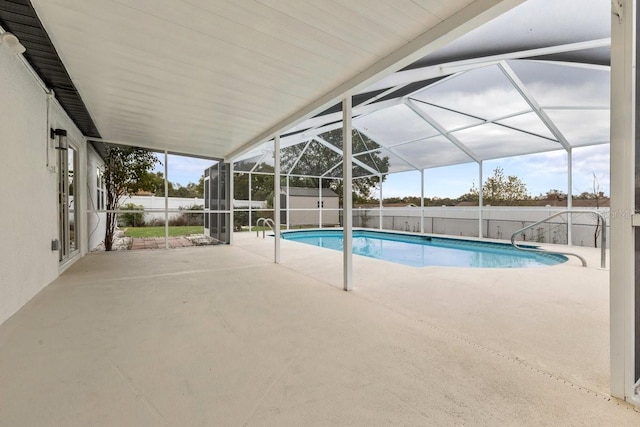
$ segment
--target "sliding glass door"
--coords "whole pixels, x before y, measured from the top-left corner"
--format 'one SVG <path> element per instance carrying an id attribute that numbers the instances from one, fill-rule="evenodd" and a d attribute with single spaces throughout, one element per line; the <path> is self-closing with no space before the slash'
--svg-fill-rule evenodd
<path id="1" fill-rule="evenodd" d="M 58 192 L 59 238 L 59 260 L 62 264 L 76 254 L 78 249 L 76 195 L 78 188 L 76 181 L 76 173 L 78 170 L 78 160 L 77 149 L 69 144 L 68 149 L 63 146 L 58 149 Z"/>

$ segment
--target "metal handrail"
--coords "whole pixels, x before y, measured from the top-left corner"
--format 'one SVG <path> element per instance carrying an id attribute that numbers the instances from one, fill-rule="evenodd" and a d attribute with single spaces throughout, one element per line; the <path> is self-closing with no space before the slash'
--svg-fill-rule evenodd
<path id="1" fill-rule="evenodd" d="M 521 251 L 540 252 L 574 256 L 580 259 L 583 267 L 587 266 L 586 260 L 581 256 L 575 253 L 559 251 L 551 251 L 535 248 L 526 248 L 518 246 L 515 241 L 517 235 L 527 230 L 543 223 L 555 217 L 566 214 L 581 213 L 591 213 L 600 217 L 602 221 L 601 242 L 601 268 L 606 268 L 606 229 L 607 225 L 606 218 L 601 212 L 594 210 L 589 210 L 572 209 L 568 210 L 563 210 L 522 228 L 513 233 L 511 237 L 511 242 L 512 246 Z"/>
<path id="2" fill-rule="evenodd" d="M 268 225 L 272 232 L 274 232 L 275 223 L 272 219 L 268 218 L 260 217 L 256 222 L 256 236 L 259 237 L 259 231 L 258 227 L 260 226 L 260 223 L 263 223 L 263 239 L 265 238 L 266 234 L 265 225 Z"/>

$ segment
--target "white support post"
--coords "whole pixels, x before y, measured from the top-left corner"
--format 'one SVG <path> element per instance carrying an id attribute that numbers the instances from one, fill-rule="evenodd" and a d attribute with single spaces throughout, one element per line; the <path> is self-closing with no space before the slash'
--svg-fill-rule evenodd
<path id="1" fill-rule="evenodd" d="M 280 196 L 281 189 L 280 188 L 280 136 L 276 135 L 274 139 L 274 205 L 274 263 L 280 263 Z"/>
<path id="2" fill-rule="evenodd" d="M 80 230 L 80 236 L 85 238 L 80 238 L 78 242 L 81 255 L 84 256 L 88 251 L 89 242 L 88 215 L 88 206 L 87 202 L 88 198 L 87 190 L 92 191 L 89 187 L 87 180 L 88 178 L 88 164 L 87 160 L 88 156 L 88 144 L 80 147 L 79 153 L 78 174 L 74 176 L 74 180 L 77 179 L 83 180 L 83 184 L 79 185 L 78 192 L 79 192 L 78 197 L 81 202 L 74 208 L 79 211 L 78 218 L 78 225 L 76 225 Z"/>
<path id="3" fill-rule="evenodd" d="M 234 221 L 234 163 L 235 162 L 231 161 L 228 163 L 229 167 L 229 192 L 228 196 L 230 213 L 229 214 L 229 245 L 233 245 L 234 235 L 234 230 L 235 226 Z"/>
<path id="4" fill-rule="evenodd" d="M 319 228 L 322 228 L 323 224 L 323 209 L 322 188 L 322 177 L 320 177 L 319 180 L 319 207 L 318 205 L 319 211 Z"/>
<path id="5" fill-rule="evenodd" d="M 636 378 L 636 329 L 635 318 L 636 314 L 635 297 L 636 280 L 635 273 L 635 232 L 632 221 L 632 215 L 635 211 L 634 191 L 635 177 L 636 97 L 636 20 L 637 6 L 635 0 L 616 0 L 622 5 L 620 19 L 613 14 L 611 20 L 611 100 L 610 153 L 611 195 L 610 286 L 610 366 L 611 370 L 610 389 L 612 396 L 627 400 L 632 400 Z"/>
<path id="6" fill-rule="evenodd" d="M 350 95 L 342 101 L 343 119 L 343 289 L 350 292 L 353 288 L 352 253 L 352 225 L 353 221 L 352 202 L 352 118 L 352 99 Z"/>
<path id="7" fill-rule="evenodd" d="M 168 153 L 166 149 L 164 152 L 164 198 L 165 228 L 165 249 L 169 249 L 168 237 L 169 239 L 169 225 L 168 202 Z"/>
<path id="8" fill-rule="evenodd" d="M 379 230 L 383 230 L 383 190 L 383 183 L 381 179 L 380 183 L 379 196 Z"/>
<path id="9" fill-rule="evenodd" d="M 249 231 L 251 234 L 252 230 L 252 174 L 250 170 L 249 173 L 248 191 L 249 203 L 249 213 L 248 217 L 249 225 Z"/>
<path id="10" fill-rule="evenodd" d="M 288 174 L 286 177 L 286 229 L 289 230 L 290 228 L 290 177 Z"/>
<path id="11" fill-rule="evenodd" d="M 478 193 L 479 197 L 478 214 L 478 230 L 479 238 L 481 239 L 484 237 L 483 232 L 483 161 L 478 161 L 479 169 L 479 184 Z"/>
<path id="12" fill-rule="evenodd" d="M 573 206 L 572 191 L 572 177 L 573 173 L 572 160 L 572 150 L 570 147 L 567 151 L 567 166 L 568 172 L 567 176 L 568 180 L 567 187 L 568 185 L 567 196 L 567 209 L 571 210 Z M 567 242 L 568 246 L 572 246 L 572 234 L 573 218 L 571 214 L 569 214 L 567 220 Z"/>
<path id="13" fill-rule="evenodd" d="M 424 169 L 420 169 L 421 184 L 421 188 L 420 207 L 420 234 L 424 233 Z"/>

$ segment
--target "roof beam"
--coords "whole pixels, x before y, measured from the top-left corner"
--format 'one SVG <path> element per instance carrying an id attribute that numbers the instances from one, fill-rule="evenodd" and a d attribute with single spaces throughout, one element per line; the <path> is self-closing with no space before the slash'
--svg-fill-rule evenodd
<path id="1" fill-rule="evenodd" d="M 320 178 L 325 178 L 330 173 L 339 167 L 343 162 L 341 161 L 326 171 Z"/>
<path id="2" fill-rule="evenodd" d="M 301 127 L 309 126 L 309 128 L 304 130 L 303 134 L 307 135 L 311 135 L 314 130 L 326 125 L 328 123 L 333 123 L 337 121 L 341 121 L 342 115 L 341 111 L 311 118 L 305 121 Z M 370 104 L 362 104 L 354 108 L 353 111 L 354 117 L 364 115 L 390 107 L 401 104 L 402 102 L 401 98 L 397 98 Z M 291 128 L 286 131 L 291 132 L 302 129 Z M 342 127 L 341 123 L 337 126 L 340 128 Z"/>
<path id="3" fill-rule="evenodd" d="M 501 61 L 498 66 L 504 74 L 510 81 L 514 87 L 520 94 L 542 121 L 560 143 L 567 151 L 571 150 L 571 145 L 562 133 L 551 119 L 541 107 L 529 91 L 510 66 L 505 61 Z"/>
<path id="4" fill-rule="evenodd" d="M 416 170 L 420 170 L 420 168 L 416 166 L 413 162 L 409 160 L 403 155 L 399 153 L 391 147 L 385 146 L 376 142 L 374 138 L 365 131 L 358 129 L 354 126 L 358 133 L 360 138 L 362 138 L 360 134 L 362 133 L 370 139 L 380 145 L 380 147 L 375 149 L 365 151 L 357 154 L 358 155 L 370 154 L 377 151 L 382 150 L 386 150 L 393 154 L 409 166 Z"/>
<path id="5" fill-rule="evenodd" d="M 594 111 L 609 111 L 611 107 L 607 106 L 572 106 L 548 106 L 540 107 L 544 110 L 573 110 Z"/>
<path id="6" fill-rule="evenodd" d="M 258 166 L 259 165 L 261 164 L 267 154 L 266 150 L 259 159 L 248 172 L 251 173 L 255 171 Z"/>
<path id="7" fill-rule="evenodd" d="M 434 119 L 430 115 L 426 113 L 417 106 L 414 101 L 410 99 L 406 99 L 404 102 L 413 112 L 433 127 L 441 134 L 473 160 L 478 163 L 482 160 L 474 151 L 469 148 L 456 137 L 452 135 L 445 129 Z"/>
<path id="8" fill-rule="evenodd" d="M 506 53 L 501 54 L 451 62 L 410 70 L 398 72 L 366 88 L 366 91 L 371 91 L 383 89 L 391 86 L 404 85 L 415 82 L 449 75 L 468 70 L 498 63 L 502 61 L 514 59 L 521 59 L 563 53 L 610 46 L 611 38 L 605 38 L 581 42 Z"/>
<path id="9" fill-rule="evenodd" d="M 418 89 L 413 92 L 406 95 L 402 98 L 406 99 L 410 98 L 422 92 L 435 87 L 461 75 L 466 71 L 462 71 L 456 74 L 451 74 L 431 84 Z"/>
<path id="10" fill-rule="evenodd" d="M 359 72 L 320 97 L 259 134 L 225 156 L 225 159 L 234 158 L 246 152 L 256 145 L 284 132 L 308 118 L 314 116 L 348 96 L 363 90 L 382 78 L 408 65 L 446 45 L 450 42 L 478 27 L 524 2 L 524 0 L 476 0 L 447 19 L 426 31 L 375 63 L 365 67 Z"/>
<path id="11" fill-rule="evenodd" d="M 422 168 L 417 166 L 412 162 L 414 161 L 407 160 L 405 156 L 399 153 L 395 148 L 391 147 L 388 147 L 385 149 L 397 157 L 408 165 L 416 170 L 421 170 Z"/>
<path id="12" fill-rule="evenodd" d="M 556 139 L 523 129 L 502 123 L 499 121 L 529 113 L 529 110 L 513 113 L 495 118 L 487 119 L 474 115 L 450 108 L 417 99 L 411 98 L 413 101 L 452 112 L 461 115 L 478 120 L 478 123 L 468 125 L 456 128 L 448 131 L 450 133 L 468 129 L 486 124 L 492 124 L 519 132 L 551 141 L 558 142 L 558 140 Z"/>
<path id="13" fill-rule="evenodd" d="M 106 144 L 133 147 L 146 149 L 152 152 L 160 153 L 164 153 L 165 149 L 154 146 L 151 144 L 137 142 L 99 138 L 87 137 L 87 142 L 94 142 Z M 174 155 L 186 156 L 203 159 L 219 161 L 224 160 L 216 156 L 209 156 L 187 149 L 179 151 L 167 150 L 167 154 Z"/>
<path id="14" fill-rule="evenodd" d="M 325 140 L 319 136 L 315 136 L 313 139 L 341 156 L 345 156 L 342 150 L 336 147 Z M 379 175 L 380 173 L 379 171 L 375 170 L 358 159 L 352 158 L 353 163 L 361 167 L 375 175 Z"/>
<path id="15" fill-rule="evenodd" d="M 386 96 L 401 89 L 409 84 L 410 83 L 404 83 L 406 84 L 401 84 L 394 86 L 375 96 L 359 104 L 358 107 L 362 107 L 370 104 L 374 102 L 378 99 L 384 98 Z"/>
<path id="16" fill-rule="evenodd" d="M 308 140 L 303 149 L 298 156 L 290 168 L 287 174 L 288 176 L 294 170 L 301 158 L 304 154 L 309 146 L 311 142 L 311 140 Z"/>

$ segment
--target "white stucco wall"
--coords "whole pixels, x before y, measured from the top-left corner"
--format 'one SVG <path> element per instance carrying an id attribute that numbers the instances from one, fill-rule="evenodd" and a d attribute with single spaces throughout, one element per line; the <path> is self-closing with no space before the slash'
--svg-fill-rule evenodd
<path id="1" fill-rule="evenodd" d="M 56 278 L 61 270 L 58 260 L 58 251 L 51 251 L 51 240 L 58 238 L 56 172 L 55 168 L 56 152 L 48 136 L 50 127 L 67 129 L 71 141 L 77 144 L 79 151 L 79 170 L 76 176 L 83 180 L 77 195 L 81 203 L 85 202 L 86 192 L 81 190 L 86 186 L 83 179 L 86 175 L 86 154 L 84 138 L 60 108 L 51 103 L 50 113 L 51 125 L 47 125 L 47 95 L 20 59 L 5 44 L 0 45 L 0 97 L 3 107 L 0 116 L 0 141 L 3 152 L 0 158 L 0 199 L 14 201 L 10 206 L 4 205 L 0 212 L 1 237 L 0 256 L 0 323 L 5 321 L 44 287 Z M 78 229 L 81 236 L 85 236 L 86 218 L 81 214 Z M 86 250 L 86 239 L 81 239 L 81 249 Z"/>
<path id="2" fill-rule="evenodd" d="M 86 187 L 87 195 L 87 227 L 88 245 L 88 250 L 90 251 L 97 247 L 100 243 L 104 241 L 104 237 L 106 228 L 106 213 L 102 212 L 95 212 L 98 210 L 97 199 L 97 169 L 102 166 L 103 162 L 99 156 L 91 146 L 87 144 L 87 183 Z"/>

